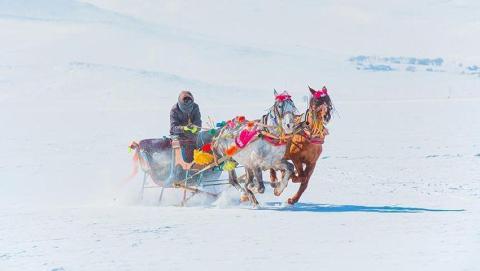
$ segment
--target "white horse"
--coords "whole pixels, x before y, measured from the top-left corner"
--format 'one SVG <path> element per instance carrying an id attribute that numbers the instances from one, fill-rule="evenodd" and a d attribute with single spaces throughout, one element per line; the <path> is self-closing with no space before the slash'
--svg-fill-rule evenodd
<path id="1" fill-rule="evenodd" d="M 274 190 L 275 195 L 280 195 L 287 185 L 290 177 L 294 172 L 294 165 L 284 159 L 286 148 L 286 141 L 281 138 L 295 132 L 295 117 L 298 112 L 290 96 L 285 92 L 278 94 L 274 89 L 275 103 L 261 119 L 253 124 L 246 121 L 232 125 L 224 127 L 214 141 L 214 152 L 221 154 L 225 154 L 230 147 L 239 145 L 236 141 L 244 129 L 254 129 L 261 130 L 260 135 L 255 137 L 247 144 L 231 155 L 231 159 L 245 167 L 246 173 L 246 178 L 245 191 L 255 205 L 258 203 L 253 195 L 254 192 L 263 193 L 265 189 L 263 181 L 262 171 L 273 169 L 282 171 L 282 177 L 280 182 L 275 183 Z M 230 171 L 229 175 L 231 183 L 237 183 L 236 187 L 239 188 L 236 178 L 235 171 Z"/>

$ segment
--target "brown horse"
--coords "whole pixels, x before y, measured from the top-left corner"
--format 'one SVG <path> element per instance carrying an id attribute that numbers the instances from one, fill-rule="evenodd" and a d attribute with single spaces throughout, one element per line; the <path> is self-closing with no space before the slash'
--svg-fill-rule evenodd
<path id="1" fill-rule="evenodd" d="M 296 175 L 292 175 L 292 182 L 296 183 L 300 183 L 300 187 L 295 195 L 287 200 L 289 204 L 295 204 L 300 198 L 303 193 L 306 189 L 311 176 L 314 171 L 317 161 L 321 154 L 325 136 L 329 134 L 324 125 L 330 121 L 333 105 L 325 87 L 320 90 L 316 90 L 309 87 L 311 94 L 308 108 L 304 116 L 304 123 L 305 129 L 300 133 L 294 135 L 289 142 L 285 156 L 285 159 L 291 160 L 294 164 L 296 171 Z M 270 170 L 271 181 L 275 183 L 277 179 L 275 170 Z"/>

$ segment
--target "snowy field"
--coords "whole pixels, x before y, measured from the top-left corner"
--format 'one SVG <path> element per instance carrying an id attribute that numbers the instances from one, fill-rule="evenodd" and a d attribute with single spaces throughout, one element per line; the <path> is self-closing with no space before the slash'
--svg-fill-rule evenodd
<path id="1" fill-rule="evenodd" d="M 476 1 L 316 1 L 228 1 L 0 0 L 0 127 L 2 143 L 0 154 L 0 270 L 387 270 L 480 270 L 480 29 L 480 4 Z M 261 205 L 257 210 L 238 202 L 238 192 L 229 187 L 215 203 L 199 198 L 188 207 L 175 207 L 182 194 L 169 190 L 161 207 L 155 202 L 159 191 L 148 191 L 142 203 L 136 200 L 141 184 L 141 176 L 122 186 L 122 180 L 131 172 L 131 156 L 126 149 L 131 140 L 160 137 L 168 133 L 168 114 L 181 89 L 191 89 L 206 121 L 209 116 L 219 121 L 241 115 L 257 119 L 273 102 L 273 88 L 290 91 L 299 110 L 306 110 L 307 83 L 316 88 L 327 85 L 336 108 L 322 154 L 308 188 L 298 204 L 289 207 L 285 202 L 299 187 L 291 182 L 281 197 L 275 197 L 270 189 L 258 197 Z"/>

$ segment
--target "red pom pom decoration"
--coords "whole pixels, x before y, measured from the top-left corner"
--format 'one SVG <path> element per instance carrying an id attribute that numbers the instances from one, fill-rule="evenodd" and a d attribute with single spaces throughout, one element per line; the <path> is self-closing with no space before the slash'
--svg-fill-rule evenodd
<path id="1" fill-rule="evenodd" d="M 209 153 L 213 151 L 212 150 L 211 143 L 209 143 L 202 146 L 202 151 L 205 152 Z"/>

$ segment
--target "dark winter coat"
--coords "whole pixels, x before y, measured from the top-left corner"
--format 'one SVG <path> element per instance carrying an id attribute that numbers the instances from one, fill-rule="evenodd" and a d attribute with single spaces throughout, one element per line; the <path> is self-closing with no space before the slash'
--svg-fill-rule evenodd
<path id="1" fill-rule="evenodd" d="M 170 112 L 170 135 L 183 135 L 185 132 L 182 127 L 191 124 L 201 127 L 202 125 L 200 110 L 198 105 L 195 102 L 193 108 L 190 114 L 183 112 L 176 103 L 172 108 Z"/>

